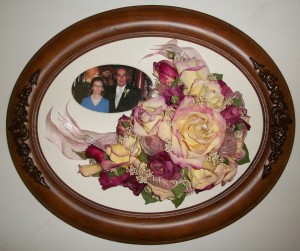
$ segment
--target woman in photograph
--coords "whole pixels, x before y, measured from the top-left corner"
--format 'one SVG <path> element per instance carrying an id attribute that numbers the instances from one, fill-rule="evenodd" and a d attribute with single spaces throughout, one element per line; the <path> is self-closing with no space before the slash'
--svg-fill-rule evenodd
<path id="1" fill-rule="evenodd" d="M 107 99 L 102 96 L 104 91 L 104 80 L 100 77 L 94 77 L 91 81 L 91 90 L 92 94 L 90 96 L 86 97 L 82 100 L 81 105 L 88 109 L 99 112 L 109 112 L 109 103 L 108 99 Z"/>

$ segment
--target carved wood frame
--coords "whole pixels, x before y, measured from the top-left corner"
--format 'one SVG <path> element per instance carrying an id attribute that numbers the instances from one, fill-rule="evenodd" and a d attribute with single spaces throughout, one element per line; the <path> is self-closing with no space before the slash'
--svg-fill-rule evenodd
<path id="1" fill-rule="evenodd" d="M 292 148 L 295 130 L 295 119 L 293 103 L 287 84 L 276 65 L 261 47 L 245 34 L 232 26 L 214 17 L 194 11 L 175 7 L 157 6 L 138 6 L 113 10 L 98 14 L 83 20 L 69 27 L 50 40 L 34 55 L 22 72 L 16 83 L 11 96 L 7 113 L 7 132 L 8 144 L 13 161 L 18 172 L 27 187 L 42 204 L 55 215 L 71 225 L 93 235 L 120 242 L 144 244 L 159 244 L 183 241 L 203 236 L 218 230 L 236 221 L 259 203 L 273 187 L 282 173 L 288 161 Z M 248 169 L 234 186 L 215 198 L 189 208 L 163 213 L 136 213 L 112 209 L 87 200 L 70 189 L 56 176 L 47 162 L 40 147 L 36 129 L 39 108 L 44 96 L 55 77 L 69 64 L 77 58 L 89 51 L 103 45 L 124 39 L 149 36 L 170 37 L 181 39 L 204 46 L 218 53 L 234 64 L 246 76 L 258 95 L 263 111 L 264 131 L 259 150 Z"/>

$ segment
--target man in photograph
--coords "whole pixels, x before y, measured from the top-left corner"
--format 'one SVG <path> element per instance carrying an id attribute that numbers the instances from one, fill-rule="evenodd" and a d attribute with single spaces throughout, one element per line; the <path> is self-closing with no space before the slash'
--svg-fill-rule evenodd
<path id="1" fill-rule="evenodd" d="M 121 112 L 130 110 L 136 106 L 141 99 L 141 90 L 136 87 L 132 85 L 128 84 L 129 75 L 127 69 L 122 66 L 117 68 L 116 73 L 116 84 L 112 86 L 107 89 L 106 96 L 109 100 L 109 112 Z"/>

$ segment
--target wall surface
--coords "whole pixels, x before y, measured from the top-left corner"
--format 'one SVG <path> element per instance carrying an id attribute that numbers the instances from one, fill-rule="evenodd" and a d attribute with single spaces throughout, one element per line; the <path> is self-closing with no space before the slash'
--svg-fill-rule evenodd
<path id="1" fill-rule="evenodd" d="M 16 172 L 8 151 L 5 128 L 6 112 L 10 95 L 17 79 L 22 70 L 33 55 L 39 48 L 55 35 L 70 25 L 82 19 L 97 13 L 116 8 L 133 5 L 170 5 L 188 8 L 203 12 L 219 18 L 231 24 L 247 34 L 263 47 L 275 62 L 283 74 L 288 84 L 293 97 L 296 114 L 299 118 L 300 100 L 298 96 L 300 92 L 298 75 L 300 60 L 299 46 L 300 34 L 300 23 L 299 19 L 300 1 L 296 0 L 281 1 L 277 0 L 230 0 L 224 1 L 212 0 L 208 1 L 200 0 L 171 1 L 129 0 L 125 1 L 113 0 L 108 1 L 94 0 L 87 1 L 79 0 L 54 0 L 50 1 L 40 0 L 0 0 L 0 74 L 1 78 L 0 89 L 1 101 L 0 110 L 0 140 L 1 144 L 0 173 L 0 251 L 63 250 L 140 250 L 144 251 L 151 250 L 191 250 L 220 250 L 224 251 L 239 250 L 270 250 L 274 251 L 289 250 L 300 250 L 300 201 L 298 192 L 300 188 L 299 178 L 300 174 L 300 154 L 299 131 L 297 129 L 293 151 L 286 169 L 277 184 L 264 200 L 244 217 L 222 230 L 201 238 L 181 243 L 165 245 L 143 246 L 116 243 L 92 236 L 78 230 L 61 221 L 41 205 L 27 189 Z"/>

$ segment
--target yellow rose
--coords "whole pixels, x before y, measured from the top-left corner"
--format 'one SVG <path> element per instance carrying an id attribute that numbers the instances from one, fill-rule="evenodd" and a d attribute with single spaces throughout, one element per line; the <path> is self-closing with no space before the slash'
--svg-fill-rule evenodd
<path id="1" fill-rule="evenodd" d="M 153 193 L 154 194 L 160 198 L 160 200 L 170 199 L 174 199 L 175 197 L 175 196 L 171 190 L 176 187 L 177 184 L 175 180 L 167 180 L 161 177 L 153 176 L 148 178 L 148 187 Z"/>
<path id="2" fill-rule="evenodd" d="M 192 85 L 196 79 L 201 80 L 207 80 L 210 72 L 205 62 L 201 59 L 192 58 L 192 59 L 181 61 L 174 61 L 174 64 L 179 74 L 179 78 L 184 84 L 188 91 L 190 90 Z"/>
<path id="3" fill-rule="evenodd" d="M 160 96 L 159 96 L 152 98 L 142 103 L 141 105 L 134 108 L 133 113 L 134 122 L 132 132 L 137 135 L 140 136 L 145 136 L 152 135 L 156 134 L 157 131 L 160 123 L 164 116 L 164 110 L 166 109 L 167 105 L 166 105 L 164 97 Z"/>
<path id="4" fill-rule="evenodd" d="M 137 156 L 141 153 L 141 147 L 139 139 L 137 137 L 127 136 L 122 139 L 122 144 L 126 149 L 130 151 L 130 157 Z"/>
<path id="5" fill-rule="evenodd" d="M 213 150 L 218 150 L 221 145 L 224 138 L 225 137 L 226 123 L 220 113 L 204 106 L 196 105 L 194 102 L 194 98 L 190 96 L 186 96 L 182 101 L 173 115 L 172 120 L 173 123 L 172 128 L 172 139 L 169 154 L 173 162 L 182 167 L 187 167 L 202 168 L 206 158 L 207 153 Z"/>
<path id="6" fill-rule="evenodd" d="M 125 163 L 129 163 L 130 159 L 130 151 L 126 149 L 124 145 L 118 144 L 112 144 L 114 145 L 110 145 L 106 148 L 106 152 L 107 154 L 110 158 L 110 160 L 116 164 Z"/>
<path id="7" fill-rule="evenodd" d="M 214 184 L 217 185 L 221 183 L 224 185 L 228 182 L 232 181 L 235 176 L 237 173 L 237 165 L 234 161 L 230 160 L 231 164 L 230 165 L 226 165 L 222 163 L 218 165 L 216 169 L 215 170 L 216 175 L 217 173 L 218 179 Z"/>
<path id="8" fill-rule="evenodd" d="M 165 115 L 162 120 L 160 124 L 157 132 L 157 136 L 162 140 L 166 142 L 171 142 L 172 134 L 171 126 L 172 120 L 172 115 L 173 111 L 172 107 L 167 107 L 167 109 L 165 111 Z"/>
<path id="9" fill-rule="evenodd" d="M 148 183 L 148 188 L 150 188 L 150 189 L 153 193 L 154 194 L 159 197 L 161 201 L 165 200 L 166 199 L 174 199 L 175 197 L 175 196 L 171 190 L 169 190 L 158 187 L 155 186 L 150 183 Z"/>
<path id="10" fill-rule="evenodd" d="M 196 96 L 199 100 L 201 102 L 211 108 L 219 111 L 223 109 L 224 99 L 224 97 L 221 92 L 221 88 L 219 84 L 215 81 L 207 80 L 201 80 L 197 79 L 192 85 L 189 91 L 190 92 L 185 91 L 185 95 L 191 95 Z"/>
<path id="11" fill-rule="evenodd" d="M 193 188 L 196 189 L 202 190 L 206 188 L 208 186 L 215 183 L 217 181 L 217 177 L 216 174 L 211 171 L 204 169 L 198 169 L 190 168 L 188 174 L 188 176 L 191 182 Z"/>

